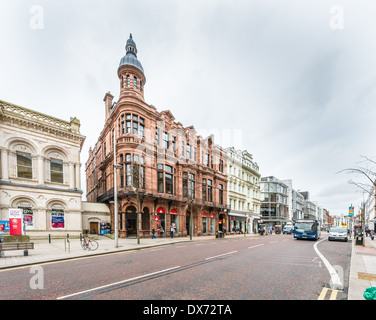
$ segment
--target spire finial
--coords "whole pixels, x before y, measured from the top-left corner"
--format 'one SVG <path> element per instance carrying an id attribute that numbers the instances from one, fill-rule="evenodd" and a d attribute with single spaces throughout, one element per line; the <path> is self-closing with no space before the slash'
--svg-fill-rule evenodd
<path id="1" fill-rule="evenodd" d="M 130 37 L 132 40 L 132 33 L 130 33 Z"/>

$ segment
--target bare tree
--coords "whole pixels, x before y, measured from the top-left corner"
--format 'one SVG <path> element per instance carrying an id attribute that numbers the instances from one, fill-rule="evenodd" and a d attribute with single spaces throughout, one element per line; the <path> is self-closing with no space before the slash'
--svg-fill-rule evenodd
<path id="1" fill-rule="evenodd" d="M 356 186 L 365 192 L 367 192 L 370 196 L 374 195 L 374 191 L 376 186 L 376 161 L 369 158 L 365 156 L 361 156 L 362 161 L 358 162 L 359 166 L 353 167 L 355 168 L 350 168 L 344 169 L 338 172 L 339 173 L 345 172 L 351 174 L 357 175 L 357 178 L 361 177 L 363 181 L 355 181 L 351 179 L 347 182 Z"/>

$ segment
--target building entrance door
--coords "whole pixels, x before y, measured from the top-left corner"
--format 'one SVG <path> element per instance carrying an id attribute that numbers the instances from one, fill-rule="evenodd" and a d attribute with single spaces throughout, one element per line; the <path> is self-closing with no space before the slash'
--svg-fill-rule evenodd
<path id="1" fill-rule="evenodd" d="M 90 234 L 99 234 L 98 222 L 90 222 Z"/>
<path id="2" fill-rule="evenodd" d="M 137 234 L 137 224 L 136 208 L 133 206 L 129 206 L 126 210 L 126 224 L 127 236 L 133 236 Z"/>

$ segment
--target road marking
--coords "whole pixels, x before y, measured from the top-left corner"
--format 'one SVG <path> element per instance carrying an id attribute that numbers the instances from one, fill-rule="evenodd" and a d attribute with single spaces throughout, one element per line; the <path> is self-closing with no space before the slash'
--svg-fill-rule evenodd
<path id="1" fill-rule="evenodd" d="M 268 242 L 271 243 L 275 243 L 279 241 L 270 241 L 272 242 Z"/>
<path id="2" fill-rule="evenodd" d="M 325 265 L 328 270 L 331 277 L 331 287 L 336 288 L 343 288 L 343 284 L 342 284 L 339 276 L 335 269 L 333 268 L 329 262 L 321 253 L 317 248 L 318 243 L 319 243 L 328 239 L 325 238 L 315 243 L 313 247 L 316 252 Z"/>
<path id="3" fill-rule="evenodd" d="M 330 296 L 329 300 L 336 300 L 337 296 L 338 290 L 332 290 L 332 292 Z"/>
<path id="4" fill-rule="evenodd" d="M 328 289 L 329 288 L 324 287 L 321 292 L 318 298 L 318 300 L 324 300 L 325 297 L 327 293 Z"/>
<path id="5" fill-rule="evenodd" d="M 249 247 L 247 248 L 249 249 L 261 246 L 265 245 L 264 244 L 261 244 L 257 245 Z"/>
<path id="6" fill-rule="evenodd" d="M 59 300 L 86 293 L 98 290 L 116 285 L 125 283 L 139 279 L 147 277 L 153 275 L 161 273 L 179 268 L 180 268 L 180 266 L 176 266 L 171 268 L 170 268 L 151 273 L 136 277 L 129 279 L 128 279 L 113 283 L 98 287 L 82 291 L 68 295 L 56 298 Z"/>
<path id="7" fill-rule="evenodd" d="M 207 260 L 212 259 L 226 255 L 233 254 L 231 253 L 235 253 L 238 251 L 234 251 L 226 253 L 211 257 L 204 259 Z"/>

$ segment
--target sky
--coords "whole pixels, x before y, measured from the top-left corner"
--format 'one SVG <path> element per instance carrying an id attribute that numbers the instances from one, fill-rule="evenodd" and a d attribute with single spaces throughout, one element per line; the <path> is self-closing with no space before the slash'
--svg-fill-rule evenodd
<path id="1" fill-rule="evenodd" d="M 103 99 L 106 92 L 111 91 L 116 102 L 121 88 L 117 73 L 120 60 L 125 54 L 125 44 L 131 32 L 138 48 L 137 56 L 144 68 L 146 79 L 144 93 L 146 103 L 154 105 L 158 111 L 170 110 L 177 121 L 186 126 L 193 125 L 203 138 L 213 133 L 215 143 L 225 148 L 230 146 L 250 152 L 260 168 L 261 176 L 273 176 L 281 180 L 291 179 L 294 190 L 309 191 L 311 201 L 315 201 L 333 215 L 347 214 L 351 203 L 357 213 L 362 202 L 368 195 L 348 180 L 363 181 L 365 176 L 351 174 L 345 169 L 372 165 L 372 162 L 361 162 L 364 156 L 375 160 L 374 123 L 376 116 L 376 2 L 372 0 L 283 0 L 207 0 L 203 1 L 159 0 L 58 1 L 54 0 L 0 0 L 0 99 L 65 120 L 76 117 L 81 121 L 81 132 L 86 138 L 81 154 L 83 201 L 86 193 L 84 165 L 87 161 L 89 148 L 94 146 L 104 125 L 105 110 Z"/>

